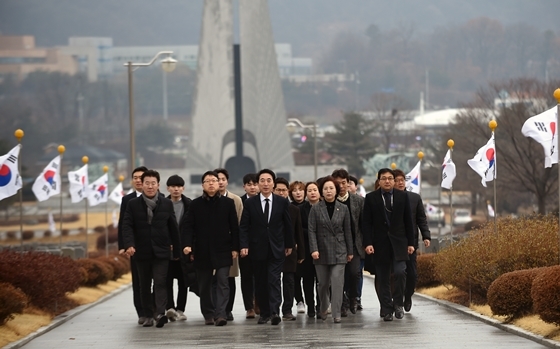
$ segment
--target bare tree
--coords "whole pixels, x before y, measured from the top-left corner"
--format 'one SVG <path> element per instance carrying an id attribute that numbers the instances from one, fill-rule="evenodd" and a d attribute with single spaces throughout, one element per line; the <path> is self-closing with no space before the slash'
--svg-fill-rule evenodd
<path id="1" fill-rule="evenodd" d="M 409 109 L 406 101 L 398 95 L 393 93 L 376 93 L 371 98 L 371 112 L 365 113 L 365 117 L 373 122 L 375 126 L 374 136 L 380 145 L 384 153 L 389 153 L 392 143 L 404 144 L 400 142 L 396 142 L 400 136 L 404 135 L 403 127 L 405 122 L 411 118 L 412 114 Z"/>

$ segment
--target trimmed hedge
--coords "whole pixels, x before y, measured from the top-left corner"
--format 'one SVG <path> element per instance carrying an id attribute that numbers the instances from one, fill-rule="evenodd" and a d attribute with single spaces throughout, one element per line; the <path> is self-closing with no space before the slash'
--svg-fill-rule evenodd
<path id="1" fill-rule="evenodd" d="M 15 287 L 9 283 L 0 283 L 0 325 L 4 324 L 8 321 L 14 318 L 14 314 L 18 314 L 22 313 L 26 306 L 28 302 L 27 296 L 19 289 Z"/>
<path id="2" fill-rule="evenodd" d="M 10 283 L 15 287 L 21 289 L 28 297 L 30 303 L 41 309 L 51 312 L 57 312 L 58 305 L 66 302 L 65 297 L 66 293 L 76 291 L 80 285 L 82 277 L 79 265 L 70 258 L 58 256 L 46 253 L 36 252 L 21 253 L 13 251 L 0 251 L 0 282 Z"/>
<path id="3" fill-rule="evenodd" d="M 97 260 L 110 265 L 113 269 L 113 276 L 112 280 L 116 280 L 118 279 L 123 275 L 127 273 L 129 268 L 120 260 L 117 257 L 113 256 L 107 256 L 109 257 L 101 256 L 103 257 L 98 257 Z"/>
<path id="4" fill-rule="evenodd" d="M 440 285 L 441 281 L 437 277 L 435 270 L 435 264 L 434 262 L 435 258 L 435 254 L 432 253 L 428 254 L 422 254 L 417 256 L 417 271 L 418 275 L 417 286 L 418 288 L 433 287 Z"/>
<path id="5" fill-rule="evenodd" d="M 533 282 L 531 290 L 531 294 L 533 299 L 533 306 L 536 313 L 540 316 L 543 321 L 560 326 L 560 265 L 545 268 L 537 274 Z"/>
<path id="6" fill-rule="evenodd" d="M 100 284 L 104 284 L 113 279 L 114 275 L 113 267 L 109 264 L 98 260 L 92 259 L 80 259 L 76 261 L 80 266 L 86 270 L 87 274 L 87 279 L 83 282 L 83 286 L 93 287 Z"/>
<path id="7" fill-rule="evenodd" d="M 439 279 L 445 284 L 450 284 L 472 295 L 472 302 L 479 304 L 487 303 L 487 292 L 493 281 L 503 274 L 518 270 L 549 266 L 557 264 L 559 252 L 558 247 L 558 217 L 550 216 L 532 216 L 518 219 L 504 218 L 498 220 L 498 233 L 494 232 L 493 222 L 489 222 L 480 229 L 470 233 L 468 237 L 446 248 L 438 253 L 435 258 L 436 272 Z"/>
<path id="8" fill-rule="evenodd" d="M 533 268 L 506 273 L 498 277 L 489 287 L 487 296 L 489 305 L 494 315 L 507 316 L 509 321 L 533 313 L 533 300 L 531 294 L 531 289 L 533 282 L 536 277 L 544 268 Z"/>

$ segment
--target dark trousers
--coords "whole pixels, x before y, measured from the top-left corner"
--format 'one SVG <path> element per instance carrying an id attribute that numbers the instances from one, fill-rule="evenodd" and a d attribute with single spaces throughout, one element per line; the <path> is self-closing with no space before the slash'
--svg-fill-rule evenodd
<path id="1" fill-rule="evenodd" d="M 365 261 L 364 259 L 361 259 L 360 266 L 360 270 L 359 272 L 360 278 L 358 286 L 358 297 L 360 297 L 360 299 L 362 295 L 363 283 L 363 272 Z"/>
<path id="2" fill-rule="evenodd" d="M 169 266 L 167 276 L 167 282 L 166 286 L 167 290 L 167 304 L 166 309 L 170 309 L 172 308 L 176 310 L 185 311 L 187 299 L 187 288 L 185 284 L 184 275 L 181 265 L 181 261 L 177 260 L 169 260 Z M 175 279 L 177 279 L 178 285 L 177 302 L 176 307 L 174 302 L 173 281 Z"/>
<path id="3" fill-rule="evenodd" d="M 375 267 L 376 269 L 376 282 L 378 297 L 381 307 L 381 313 L 386 314 L 393 312 L 395 307 L 399 306 L 403 306 L 403 298 L 406 280 L 406 261 L 394 261 L 391 263 L 376 263 Z M 391 286 L 391 269 L 393 272 L 393 292 Z"/>
<path id="4" fill-rule="evenodd" d="M 139 318 L 148 316 L 142 306 L 142 299 L 140 293 L 140 281 L 135 259 L 134 257 L 130 257 L 130 264 L 132 281 L 133 299 L 133 303 Z"/>
<path id="5" fill-rule="evenodd" d="M 409 255 L 409 259 L 406 263 L 406 284 L 404 294 L 404 299 L 410 299 L 414 293 L 418 278 L 417 269 L 417 255 L 415 250 L 413 254 Z"/>
<path id="6" fill-rule="evenodd" d="M 358 297 L 358 289 L 361 277 L 361 268 L 360 270 L 361 260 L 357 250 L 354 245 L 354 257 L 350 262 L 346 263 L 345 270 L 344 290 L 347 297 L 350 299 Z"/>
<path id="7" fill-rule="evenodd" d="M 294 301 L 295 283 L 295 272 L 284 272 L 282 276 L 282 291 L 283 295 L 282 312 L 284 314 L 291 314 Z"/>
<path id="8" fill-rule="evenodd" d="M 302 263 L 297 265 L 295 284 L 295 298 L 298 303 L 303 300 L 308 308 L 308 315 L 314 315 L 317 309 L 319 309 L 320 301 L 318 296 L 315 303 L 315 297 L 317 285 L 316 270 L 311 258 L 306 258 Z M 301 279 L 303 282 L 303 296 L 302 295 Z M 305 302 L 303 297 L 305 297 Z"/>
<path id="9" fill-rule="evenodd" d="M 280 280 L 285 258 L 276 259 L 272 257 L 272 253 L 269 253 L 269 259 L 260 261 L 253 260 L 253 267 L 255 278 L 255 292 L 256 300 L 260 308 L 260 316 L 266 318 L 274 314 L 279 315 L 280 307 L 282 301 L 281 286 L 281 282 Z"/>
<path id="10" fill-rule="evenodd" d="M 216 286 L 216 295 L 214 298 L 212 294 L 213 270 L 211 269 L 196 269 L 197 280 L 198 284 L 200 301 L 200 306 L 201 312 L 206 321 L 219 318 L 226 318 L 226 308 L 229 298 L 229 288 L 228 279 L 230 266 L 226 266 L 215 270 Z"/>
<path id="11" fill-rule="evenodd" d="M 253 303 L 254 299 L 254 273 L 252 263 L 250 257 L 245 257 L 243 258 L 239 258 L 239 267 L 240 271 L 241 291 L 245 310 L 249 310 L 255 308 Z"/>
<path id="12" fill-rule="evenodd" d="M 234 299 L 235 301 L 236 288 L 235 277 L 228 277 L 229 293 L 228 302 L 226 308 L 226 314 L 229 314 L 233 309 Z M 217 280 L 215 274 L 212 280 L 212 295 L 213 299 L 216 299 L 217 293 Z"/>
<path id="13" fill-rule="evenodd" d="M 167 294 L 166 285 L 169 260 L 152 257 L 152 259 L 144 260 L 136 260 L 136 264 L 139 277 L 140 287 L 140 294 L 142 302 L 142 306 L 145 312 L 145 317 L 150 317 L 157 315 L 164 314 L 167 303 Z M 152 298 L 152 280 L 153 280 L 154 299 Z M 154 310 L 154 300 L 155 298 L 155 313 Z"/>

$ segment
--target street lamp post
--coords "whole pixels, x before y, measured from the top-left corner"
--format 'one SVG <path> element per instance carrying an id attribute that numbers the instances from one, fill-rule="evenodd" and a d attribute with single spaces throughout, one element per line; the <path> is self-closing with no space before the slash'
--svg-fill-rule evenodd
<path id="1" fill-rule="evenodd" d="M 318 162 L 317 149 L 317 128 L 316 123 L 314 120 L 311 125 L 307 125 L 302 123 L 299 119 L 295 118 L 290 118 L 286 121 L 288 121 L 287 127 L 291 127 L 298 126 L 302 128 L 312 129 L 312 133 L 314 142 L 314 179 L 315 181 L 318 177 L 318 165 L 317 160 Z"/>
<path id="2" fill-rule="evenodd" d="M 129 173 L 131 173 L 135 167 L 135 137 L 134 114 L 133 78 L 133 73 L 137 68 L 150 66 L 162 55 L 167 55 L 167 57 L 161 60 L 162 69 L 166 72 L 171 72 L 175 69 L 177 61 L 171 57 L 172 51 L 160 51 L 154 56 L 150 62 L 146 63 L 135 63 L 130 61 L 124 64 L 128 69 L 128 81 L 129 103 L 129 116 L 130 138 L 130 164 Z"/>

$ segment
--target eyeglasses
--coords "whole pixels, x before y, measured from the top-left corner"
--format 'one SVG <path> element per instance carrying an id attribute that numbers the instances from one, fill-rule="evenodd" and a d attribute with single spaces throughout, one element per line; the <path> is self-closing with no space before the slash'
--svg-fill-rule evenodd
<path id="1" fill-rule="evenodd" d="M 383 181 L 393 181 L 394 179 L 394 177 L 382 177 L 378 180 Z"/>
<path id="2" fill-rule="evenodd" d="M 210 180 L 204 180 L 203 183 L 210 183 L 214 184 L 218 182 L 218 180 L 214 179 Z"/>
<path id="3" fill-rule="evenodd" d="M 281 193 L 286 192 L 289 190 L 287 189 L 283 189 L 275 188 L 277 189 L 273 189 L 278 192 L 283 192 Z"/>
<path id="4" fill-rule="evenodd" d="M 404 183 L 405 181 L 405 180 L 401 178 L 399 179 L 395 179 L 395 183 Z"/>

